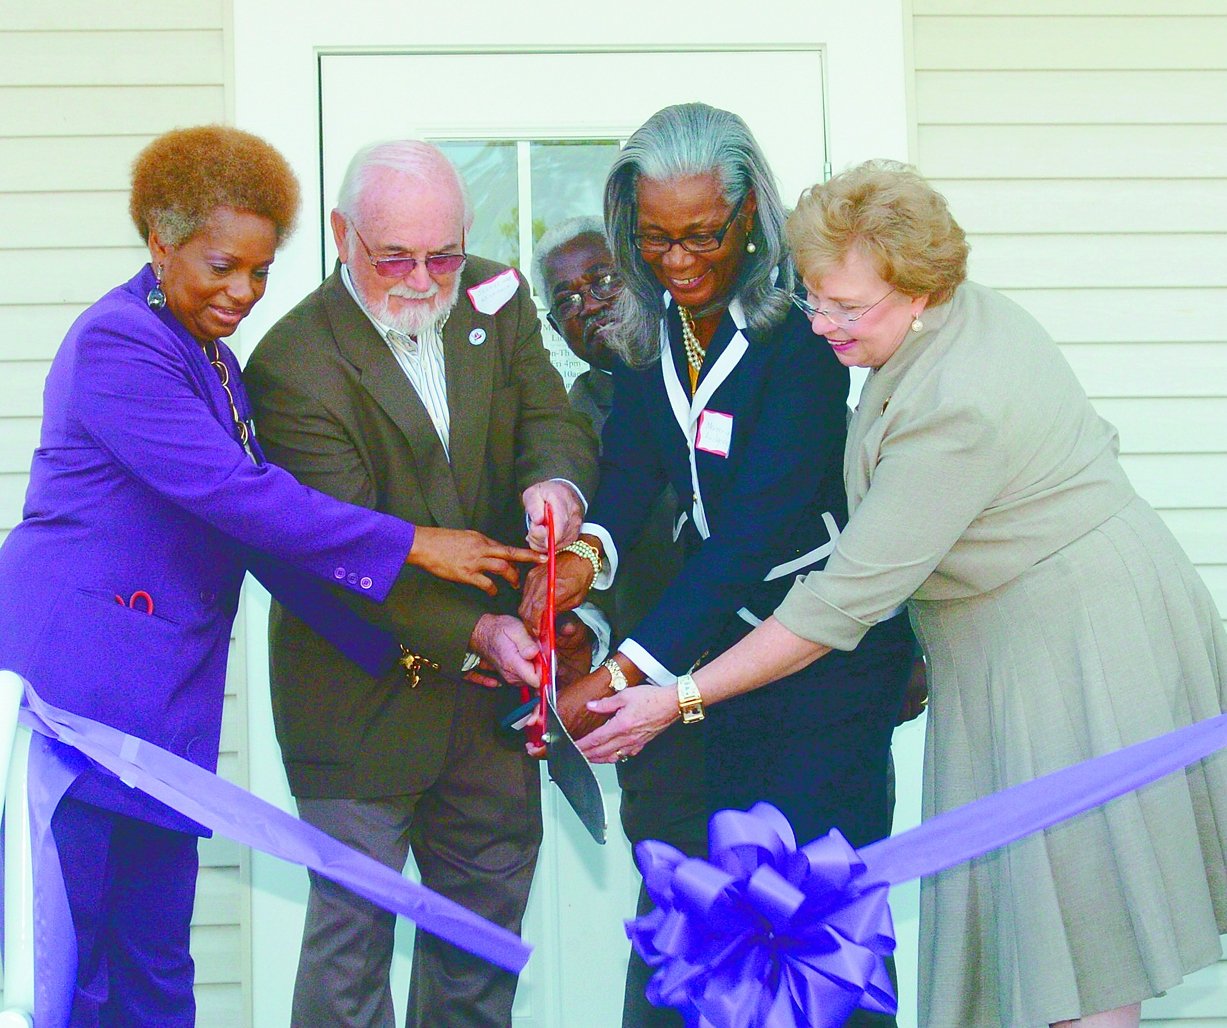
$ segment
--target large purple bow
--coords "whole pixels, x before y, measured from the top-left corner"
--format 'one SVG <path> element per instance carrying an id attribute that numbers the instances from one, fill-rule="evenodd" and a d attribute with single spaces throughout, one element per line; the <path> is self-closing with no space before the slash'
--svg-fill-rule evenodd
<path id="1" fill-rule="evenodd" d="M 656 910 L 627 924 L 627 932 L 640 955 L 656 970 L 647 991 L 651 1003 L 679 1007 L 691 1028 L 836 1028 L 857 1007 L 894 1014 L 897 1004 L 881 960 L 895 948 L 886 892 L 889 886 L 936 873 L 1082 813 L 1227 747 L 1227 714 L 1221 714 L 994 793 L 934 817 L 915 828 L 854 851 L 836 830 L 797 851 L 791 826 L 776 808 L 760 802 L 747 813 L 725 810 L 714 815 L 709 826 L 710 863 L 690 858 L 662 842 L 646 841 L 636 847 L 637 860 Z"/>
<path id="2" fill-rule="evenodd" d="M 747 812 L 727 810 L 715 814 L 710 825 L 710 861 L 692 859 L 664 843 L 649 840 L 636 846 L 636 857 L 657 909 L 627 925 L 628 936 L 649 966 L 658 968 L 646 993 L 653 1004 L 680 1007 L 697 1028 L 788 1028 L 841 1025 L 856 1007 L 893 1015 L 897 1005 L 884 962 L 895 946 L 885 884 L 864 881 L 865 864 L 837 830 L 798 850 L 790 824 L 777 808 L 761 802 Z"/>

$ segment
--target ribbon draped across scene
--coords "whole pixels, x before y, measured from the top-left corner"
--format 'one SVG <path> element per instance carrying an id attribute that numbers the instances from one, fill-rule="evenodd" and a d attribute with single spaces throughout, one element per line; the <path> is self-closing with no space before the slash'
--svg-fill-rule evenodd
<path id="1" fill-rule="evenodd" d="M 19 722 L 34 733 L 30 754 L 29 794 L 35 892 L 35 1023 L 41 1028 L 55 1028 L 67 1024 L 76 973 L 75 939 L 51 827 L 51 816 L 70 783 L 93 762 L 201 825 L 248 846 L 317 871 L 385 909 L 407 917 L 420 928 L 516 974 L 523 969 L 532 949 L 517 936 L 348 847 L 273 805 L 166 750 L 99 722 L 50 706 L 27 684 Z"/>
<path id="2" fill-rule="evenodd" d="M 654 973 L 646 993 L 654 1005 L 678 1007 L 690 1028 L 836 1028 L 857 1008 L 894 1015 L 898 1006 L 884 963 L 896 944 L 886 895 L 890 886 L 942 871 L 1086 811 L 1183 768 L 1227 745 L 1226 713 L 1029 781 L 935 816 L 916 828 L 855 851 L 837 831 L 799 848 L 785 815 L 769 804 L 759 803 L 747 812 L 730 810 L 715 813 L 709 827 L 709 861 L 689 857 L 661 841 L 645 841 L 636 846 L 636 858 L 656 910 L 627 923 L 627 935 Z"/>

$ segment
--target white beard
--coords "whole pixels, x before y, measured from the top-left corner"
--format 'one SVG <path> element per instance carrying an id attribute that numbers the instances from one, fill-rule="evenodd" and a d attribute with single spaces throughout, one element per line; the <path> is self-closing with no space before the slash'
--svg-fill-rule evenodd
<path id="1" fill-rule="evenodd" d="M 385 326 L 415 338 L 432 329 L 440 330 L 458 299 L 460 277 L 457 273 L 448 291 L 441 290 L 437 282 L 432 282 L 430 290 L 418 291 L 401 284 L 388 291 L 371 309 L 375 319 Z M 393 297 L 415 301 L 406 305 L 398 305 L 395 311 L 391 310 Z"/>

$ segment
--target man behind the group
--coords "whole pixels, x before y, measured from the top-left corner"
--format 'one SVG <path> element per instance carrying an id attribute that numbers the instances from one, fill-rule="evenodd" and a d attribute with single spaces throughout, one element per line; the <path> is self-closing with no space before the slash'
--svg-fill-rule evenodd
<path id="1" fill-rule="evenodd" d="M 341 267 L 266 334 L 246 368 L 262 440 L 271 458 L 317 489 L 425 525 L 475 529 L 508 543 L 523 538 L 527 513 L 534 546 L 544 543 L 544 502 L 554 509 L 560 546 L 574 539 L 595 480 L 595 441 L 585 422 L 568 407 L 560 378 L 549 362 L 529 292 L 513 270 L 473 255 L 461 261 L 471 217 L 460 179 L 445 155 L 429 144 L 407 141 L 369 146 L 352 161 L 330 219 Z M 384 606 L 365 605 L 368 615 L 392 629 L 415 660 L 413 672 L 370 678 L 289 613 L 275 605 L 270 619 L 272 698 L 277 732 L 290 785 L 304 819 L 399 871 L 412 851 L 424 884 L 513 931 L 520 928 L 541 834 L 538 768 L 516 741 L 502 742 L 495 733 L 506 690 L 482 687 L 496 674 L 508 682 L 535 681 L 535 643 L 514 615 L 516 596 L 508 589 L 494 597 L 408 569 Z M 313 874 L 294 997 L 293 1024 L 302 1028 L 394 1025 L 388 977 L 395 919 L 327 879 Z M 409 1003 L 409 1025 L 509 1026 L 516 978 L 421 931 L 416 937 Z"/>
<path id="2" fill-rule="evenodd" d="M 591 216 L 564 221 L 545 233 L 534 251 L 533 282 L 549 310 L 546 318 L 575 355 L 591 367 L 574 380 L 569 395 L 572 405 L 590 418 L 599 435 L 613 405 L 613 369 L 618 358 L 605 344 L 604 335 L 622 282 L 615 269 L 600 217 Z M 648 744 L 638 756 L 616 766 L 622 793 L 620 814 L 624 831 L 632 845 L 647 838 L 664 839 L 694 855 L 706 854 L 708 805 L 704 785 L 705 769 L 701 725 L 683 726 L 679 723 Z M 652 509 L 642 535 L 621 561 L 613 587 L 606 593 L 589 594 L 611 617 L 614 643 L 631 634 L 681 568 L 682 553 L 671 532 L 678 503 L 671 487 L 666 486 Z M 652 970 L 633 952 L 628 966 L 622 1025 L 641 1028 L 662 1016 L 648 1003 L 644 994 Z M 664 793 L 671 797 L 667 823 L 649 815 L 662 805 L 642 802 L 642 797 Z M 651 907 L 645 892 L 641 891 L 640 914 Z"/>

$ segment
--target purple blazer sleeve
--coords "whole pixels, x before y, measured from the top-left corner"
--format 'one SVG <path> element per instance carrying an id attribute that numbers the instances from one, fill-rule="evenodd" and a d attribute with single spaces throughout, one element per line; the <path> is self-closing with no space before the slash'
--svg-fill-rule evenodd
<path id="1" fill-rule="evenodd" d="M 255 465 L 238 443 L 230 427 L 229 404 L 216 373 L 198 345 L 148 312 L 128 303 L 101 311 L 79 333 L 66 385 L 73 415 L 87 434 L 135 479 L 167 501 L 187 511 L 240 542 L 377 600 L 385 599 L 413 542 L 413 527 L 405 522 L 343 503 L 298 483 L 289 473 L 272 464 Z M 243 399 L 239 385 L 230 386 Z"/>

